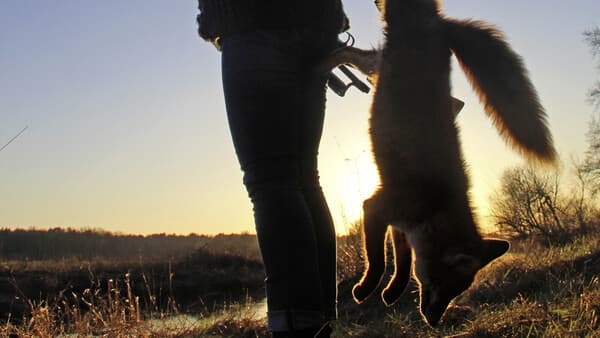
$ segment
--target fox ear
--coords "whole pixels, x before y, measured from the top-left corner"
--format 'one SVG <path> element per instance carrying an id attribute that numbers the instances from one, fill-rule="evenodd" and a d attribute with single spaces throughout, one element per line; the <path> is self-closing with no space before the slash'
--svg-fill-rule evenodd
<path id="1" fill-rule="evenodd" d="M 483 246 L 483 250 L 482 265 L 484 266 L 488 264 L 495 259 L 501 256 L 508 251 L 509 247 L 510 247 L 509 242 L 503 240 L 495 239 L 484 239 Z"/>
<path id="2" fill-rule="evenodd" d="M 448 265 L 456 267 L 457 269 L 461 269 L 466 271 L 477 270 L 481 267 L 481 259 L 472 255 L 468 254 L 460 253 L 455 254 L 447 255 L 443 258 Z"/>

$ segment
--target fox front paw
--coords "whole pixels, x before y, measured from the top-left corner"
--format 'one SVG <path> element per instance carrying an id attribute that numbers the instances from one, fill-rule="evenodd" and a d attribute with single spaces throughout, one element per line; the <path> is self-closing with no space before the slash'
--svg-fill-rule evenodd
<path id="1" fill-rule="evenodd" d="M 409 268 L 399 269 L 387 286 L 381 293 L 381 297 L 383 301 L 386 306 L 392 306 L 400 297 L 406 288 L 410 279 L 410 269 L 410 265 L 405 265 L 409 267 Z"/>
<path id="2" fill-rule="evenodd" d="M 398 290 L 394 289 L 389 289 L 387 288 L 382 291 L 381 296 L 382 300 L 386 306 L 390 307 L 391 306 L 398 300 L 403 290 L 399 290 L 401 291 L 399 293 Z"/>
<path id="3" fill-rule="evenodd" d="M 357 284 L 356 284 L 352 290 L 353 297 L 356 303 L 360 304 L 361 303 L 371 294 L 372 290 L 368 290 L 363 284 L 359 283 Z"/>

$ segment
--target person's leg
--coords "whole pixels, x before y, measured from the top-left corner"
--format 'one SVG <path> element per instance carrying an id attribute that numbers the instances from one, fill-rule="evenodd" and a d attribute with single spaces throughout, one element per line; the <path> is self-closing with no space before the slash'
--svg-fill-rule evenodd
<path id="1" fill-rule="evenodd" d="M 323 294 L 323 308 L 328 319 L 333 319 L 337 318 L 336 303 L 337 299 L 336 242 L 334 224 L 326 200 L 319 182 L 317 159 L 319 146 L 322 133 L 325 114 L 326 88 L 327 76 L 314 72 L 305 72 L 302 81 L 305 88 L 302 101 L 303 118 L 301 125 L 301 139 L 299 153 L 302 154 L 299 165 L 301 169 L 301 181 L 303 193 L 312 218 L 318 255 L 319 270 Z M 325 53 L 334 48 L 336 42 L 335 37 L 319 36 L 307 32 L 303 39 L 307 45 L 305 49 L 308 55 L 305 60 L 307 69 L 312 69 L 323 58 Z"/>
<path id="2" fill-rule="evenodd" d="M 323 309 L 328 320 L 336 319 L 337 315 L 336 307 L 337 297 L 336 245 L 335 230 L 333 222 L 328 206 L 321 188 L 317 178 L 304 177 L 303 195 L 311 215 L 313 228 L 315 234 L 319 268 L 319 272 L 323 295 L 322 302 Z M 309 164 L 309 161 L 304 162 Z"/>
<path id="3" fill-rule="evenodd" d="M 270 331 L 291 331 L 323 326 L 326 320 L 322 307 L 323 293 L 320 276 L 317 243 L 311 212 L 302 188 L 299 150 L 303 131 L 299 127 L 304 118 L 303 111 L 304 89 L 297 81 L 305 71 L 297 38 L 291 34 L 257 32 L 237 35 L 224 40 L 222 58 L 224 91 L 229 122 L 235 148 L 244 173 L 244 181 L 253 204 L 257 234 L 267 277 L 266 281 L 269 327 Z"/>

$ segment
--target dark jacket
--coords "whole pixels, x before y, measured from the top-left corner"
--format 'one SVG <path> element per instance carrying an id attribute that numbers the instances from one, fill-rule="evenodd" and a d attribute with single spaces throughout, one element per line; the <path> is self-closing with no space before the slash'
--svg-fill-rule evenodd
<path id="1" fill-rule="evenodd" d="M 217 38 L 221 38 L 233 33 L 251 30 L 266 29 L 308 29 L 328 33 L 339 33 L 348 29 L 348 20 L 344 13 L 340 0 L 199 0 L 200 13 L 197 18 L 199 26 L 198 30 L 201 37 L 206 40 L 213 41 Z"/>

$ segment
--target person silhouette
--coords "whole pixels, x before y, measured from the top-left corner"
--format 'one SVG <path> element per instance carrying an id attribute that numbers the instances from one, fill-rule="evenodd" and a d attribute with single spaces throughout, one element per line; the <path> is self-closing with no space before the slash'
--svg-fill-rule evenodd
<path id="1" fill-rule="evenodd" d="M 266 275 L 267 317 L 269 331 L 276 337 L 329 337 L 331 332 L 329 322 L 337 317 L 336 244 L 334 224 L 319 182 L 317 155 L 324 121 L 327 75 L 312 71 L 316 64 L 338 46 L 338 34 L 348 29 L 348 20 L 339 0 L 199 0 L 198 30 L 202 38 L 213 43 L 221 52 L 222 81 L 228 122 L 236 154 L 243 173 L 243 181 L 252 204 L 258 241 Z"/>

